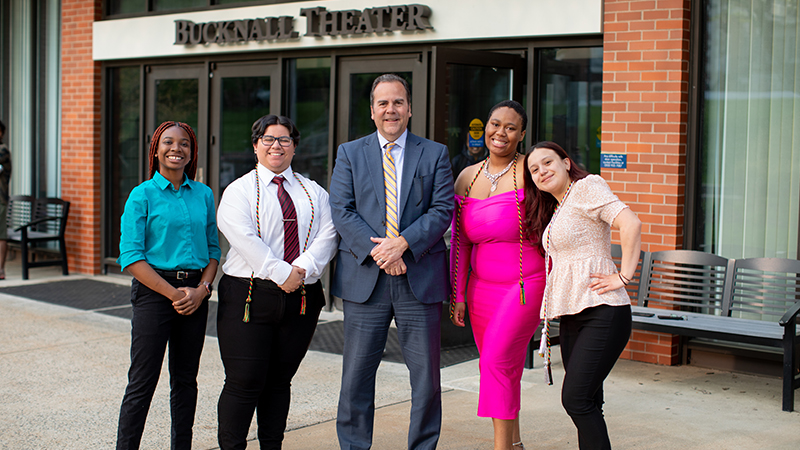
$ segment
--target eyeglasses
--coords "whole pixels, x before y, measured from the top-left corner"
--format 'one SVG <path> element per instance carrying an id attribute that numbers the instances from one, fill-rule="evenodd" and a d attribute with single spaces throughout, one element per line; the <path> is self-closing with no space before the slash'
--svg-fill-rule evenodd
<path id="1" fill-rule="evenodd" d="M 293 138 L 286 136 L 279 137 L 275 137 L 270 135 L 265 135 L 261 137 L 261 141 L 265 146 L 270 147 L 273 145 L 276 140 L 278 141 L 280 146 L 285 147 L 291 146 L 293 142 Z"/>

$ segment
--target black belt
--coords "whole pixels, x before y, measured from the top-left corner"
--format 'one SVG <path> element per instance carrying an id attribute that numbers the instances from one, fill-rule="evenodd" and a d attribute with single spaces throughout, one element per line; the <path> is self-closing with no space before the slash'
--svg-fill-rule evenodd
<path id="1" fill-rule="evenodd" d="M 168 271 L 164 271 L 156 269 L 155 268 L 155 272 L 161 276 L 166 279 L 175 279 L 180 280 L 199 277 L 203 274 L 201 270 L 188 270 Z"/>

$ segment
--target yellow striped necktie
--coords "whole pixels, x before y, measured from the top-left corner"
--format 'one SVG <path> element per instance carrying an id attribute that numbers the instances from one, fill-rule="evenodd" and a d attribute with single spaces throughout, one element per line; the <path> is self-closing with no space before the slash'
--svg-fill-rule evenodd
<path id="1" fill-rule="evenodd" d="M 396 174 L 395 163 L 390 152 L 397 144 L 393 143 L 387 143 L 383 156 L 383 165 L 385 186 L 386 220 L 386 237 L 391 238 L 399 237 L 398 214 L 398 210 Z"/>

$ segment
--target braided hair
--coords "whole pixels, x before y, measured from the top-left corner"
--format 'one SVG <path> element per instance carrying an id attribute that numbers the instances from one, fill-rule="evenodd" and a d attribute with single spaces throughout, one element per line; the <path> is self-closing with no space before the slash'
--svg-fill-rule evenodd
<path id="1" fill-rule="evenodd" d="M 197 137 L 191 127 L 186 123 L 171 121 L 165 121 L 154 132 L 150 144 L 149 154 L 148 158 L 149 162 L 149 178 L 152 178 L 159 167 L 157 152 L 161 136 L 165 130 L 174 126 L 180 127 L 186 132 L 189 137 L 191 149 L 191 158 L 189 162 L 184 168 L 184 172 L 189 180 L 194 180 L 197 169 L 198 151 Z"/>

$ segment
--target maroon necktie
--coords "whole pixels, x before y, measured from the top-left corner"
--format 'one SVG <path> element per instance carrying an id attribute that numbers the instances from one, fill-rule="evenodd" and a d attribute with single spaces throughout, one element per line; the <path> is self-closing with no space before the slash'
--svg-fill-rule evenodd
<path id="1" fill-rule="evenodd" d="M 283 176 L 275 176 L 272 181 L 278 185 L 277 195 L 282 209 L 284 229 L 284 261 L 291 263 L 300 255 L 299 247 L 299 239 L 297 223 L 297 217 L 295 208 L 291 198 L 283 186 L 285 180 Z"/>

